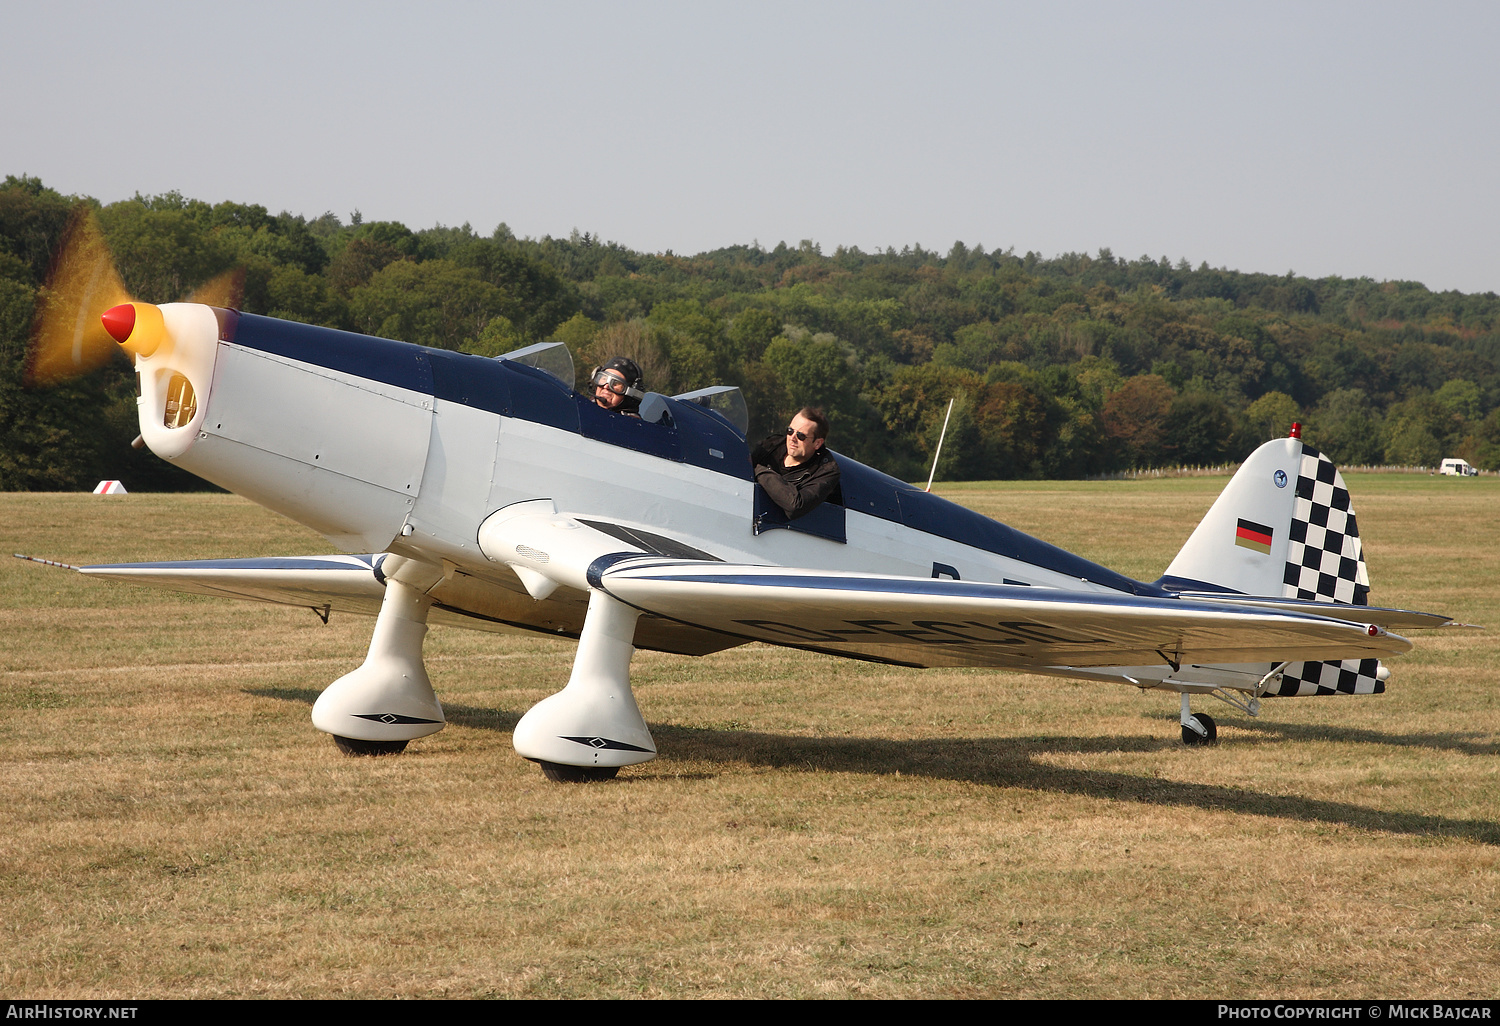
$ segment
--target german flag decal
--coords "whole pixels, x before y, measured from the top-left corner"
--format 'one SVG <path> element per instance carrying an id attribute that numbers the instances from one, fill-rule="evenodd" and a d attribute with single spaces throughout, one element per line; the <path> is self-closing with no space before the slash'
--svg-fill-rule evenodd
<path id="1" fill-rule="evenodd" d="M 1235 542 L 1236 545 L 1252 549 L 1264 554 L 1270 555 L 1273 536 L 1273 529 L 1244 519 L 1238 519 Z"/>

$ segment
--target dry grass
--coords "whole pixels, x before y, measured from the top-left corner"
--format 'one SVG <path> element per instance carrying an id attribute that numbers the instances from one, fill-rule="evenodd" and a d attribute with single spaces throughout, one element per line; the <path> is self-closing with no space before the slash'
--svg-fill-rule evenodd
<path id="1" fill-rule="evenodd" d="M 1260 721 L 1217 706 L 1223 744 L 1207 751 L 1180 746 L 1173 696 L 989 672 L 901 671 L 754 646 L 699 660 L 642 653 L 634 680 L 663 757 L 604 786 L 552 786 L 511 750 L 509 732 L 523 710 L 566 680 L 570 645 L 435 629 L 428 663 L 452 724 L 397 759 L 346 760 L 307 721 L 317 690 L 361 659 L 370 621 L 167 594 L 99 582 L 6 558 L 0 576 L 0 989 L 12 996 L 1081 996 L 1492 997 L 1500 987 L 1500 779 L 1500 718 L 1492 640 L 1480 632 L 1430 636 L 1395 664 L 1390 694 L 1377 698 L 1270 701 Z M 1351 479 L 1378 600 L 1500 626 L 1500 484 L 1372 474 Z M 0 495 L 10 548 L 77 562 L 326 551 L 326 543 L 231 496 Z M 948 486 L 947 495 L 1136 576 L 1157 576 L 1224 481 L 1194 478 L 1144 482 Z"/>

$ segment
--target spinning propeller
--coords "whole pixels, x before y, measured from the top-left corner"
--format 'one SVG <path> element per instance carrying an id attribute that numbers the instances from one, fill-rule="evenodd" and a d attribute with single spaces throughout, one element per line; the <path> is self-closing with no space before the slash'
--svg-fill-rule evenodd
<path id="1" fill-rule="evenodd" d="M 121 348 L 148 356 L 164 333 L 161 314 L 155 305 L 134 301 L 124 286 L 92 207 L 82 205 L 74 212 L 46 282 L 38 295 L 38 310 L 25 362 L 23 380 L 26 385 L 54 386 L 101 368 Z M 238 268 L 222 273 L 199 287 L 183 301 L 219 307 L 239 307 L 243 292 L 244 270 Z"/>

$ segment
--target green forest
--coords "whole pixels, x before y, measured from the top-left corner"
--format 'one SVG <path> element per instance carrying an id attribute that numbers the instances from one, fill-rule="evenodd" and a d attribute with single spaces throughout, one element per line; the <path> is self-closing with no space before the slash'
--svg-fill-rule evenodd
<path id="1" fill-rule="evenodd" d="M 1433 465 L 1458 455 L 1483 468 L 1500 470 L 1500 295 L 1431 291 L 1419 283 L 1242 272 L 1147 256 L 1123 260 L 1108 251 L 1051 257 L 954 243 L 946 254 L 913 246 L 873 253 L 842 245 L 828 254 L 815 242 L 737 245 L 699 254 L 642 253 L 576 230 L 567 238 L 517 238 L 504 223 L 482 236 L 468 225 L 422 229 L 325 213 L 315 218 L 234 202 L 212 204 L 170 193 L 107 204 L 57 193 L 35 178 L 8 176 L 0 190 L 0 490 L 78 490 L 115 477 L 132 490 L 180 490 L 207 486 L 130 443 L 136 434 L 133 374 L 123 357 L 84 378 L 46 389 L 23 385 L 23 368 L 38 298 L 66 227 L 79 205 L 93 206 L 128 290 L 141 301 L 171 303 L 225 269 L 244 269 L 243 310 L 481 355 L 497 355 L 538 340 L 564 341 L 581 372 L 615 354 L 638 360 L 650 390 L 672 394 L 716 383 L 740 385 L 750 406 L 752 438 L 779 427 L 801 405 L 822 406 L 832 419 L 831 448 L 908 480 L 925 479 L 950 398 L 955 401 L 937 477 L 950 480 L 1082 477 L 1138 468 L 1231 463 L 1300 419 L 1307 439 L 1343 465 Z"/>

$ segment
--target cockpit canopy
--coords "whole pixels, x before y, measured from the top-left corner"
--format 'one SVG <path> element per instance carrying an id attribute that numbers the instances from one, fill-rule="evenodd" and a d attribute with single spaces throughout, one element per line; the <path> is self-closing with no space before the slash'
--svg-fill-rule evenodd
<path id="1" fill-rule="evenodd" d="M 679 400 L 696 403 L 713 411 L 723 417 L 738 430 L 741 437 L 747 437 L 749 422 L 747 405 L 740 389 L 734 386 L 717 385 L 680 394 L 674 397 Z"/>
<path id="2" fill-rule="evenodd" d="M 575 368 L 571 353 L 562 342 L 541 342 L 502 354 L 494 359 L 511 361 L 540 370 L 557 380 L 570 390 L 575 386 Z"/>
<path id="3" fill-rule="evenodd" d="M 541 342 L 503 354 L 495 358 L 535 368 L 555 379 L 570 390 L 574 388 L 575 366 L 571 354 L 564 343 L 558 342 Z M 722 417 L 744 438 L 748 432 L 748 409 L 741 390 L 736 386 L 716 385 L 676 395 L 673 399 L 697 404 Z M 641 419 L 648 423 L 660 423 L 666 411 L 664 396 L 649 392 L 640 409 Z"/>

